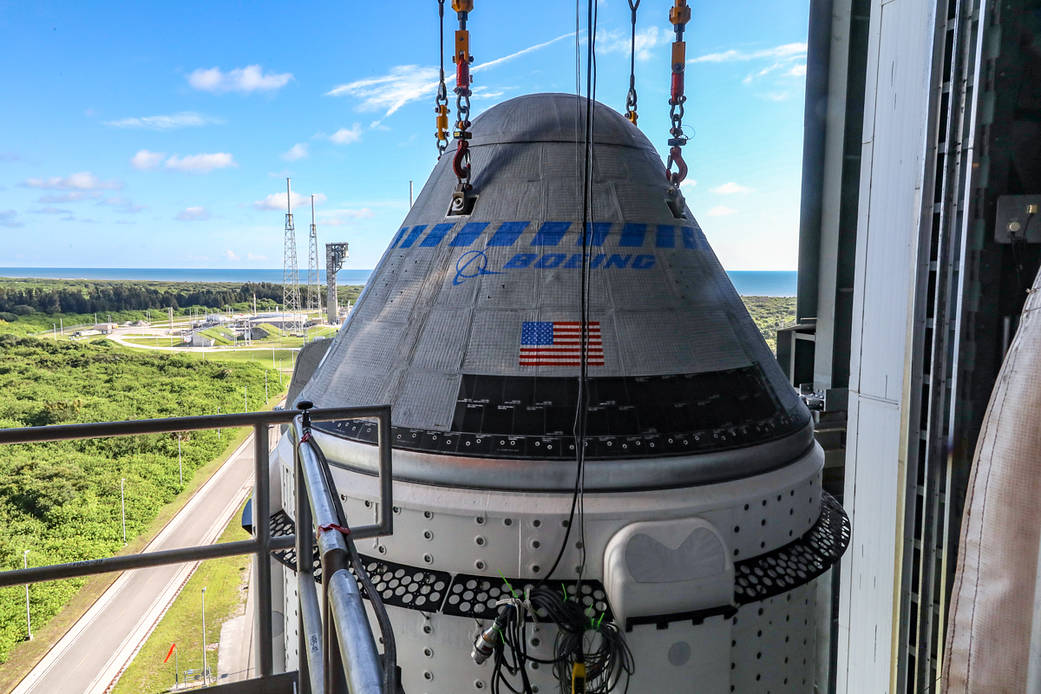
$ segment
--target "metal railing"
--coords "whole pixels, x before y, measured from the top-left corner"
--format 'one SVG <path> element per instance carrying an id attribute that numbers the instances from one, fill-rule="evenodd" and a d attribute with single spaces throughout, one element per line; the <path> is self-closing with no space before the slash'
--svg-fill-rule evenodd
<path id="1" fill-rule="evenodd" d="M 291 424 L 290 432 L 301 431 L 304 412 L 295 409 L 279 411 L 0 429 L 0 445 L 126 436 L 248 426 L 254 428 L 254 539 L 125 555 L 0 572 L 0 587 L 253 553 L 256 561 L 256 634 L 258 671 L 261 679 L 273 677 L 272 635 L 271 552 L 296 547 L 298 558 L 312 556 L 313 536 L 311 517 L 323 522 L 340 514 L 323 455 L 313 442 L 305 446 L 293 441 L 298 478 L 296 520 L 297 536 L 270 537 L 269 426 L 279 424 Z M 354 578 L 345 570 L 344 557 L 358 556 L 343 533 L 318 532 L 323 567 L 324 589 L 330 616 L 324 627 L 318 609 L 313 577 L 306 567 L 297 566 L 300 586 L 300 595 L 301 633 L 299 691 L 330 694 L 347 690 L 340 684 L 345 676 L 351 684 L 350 694 L 395 694 L 396 677 L 383 674 L 389 669 L 396 674 L 396 659 L 391 645 L 381 662 Z M 353 537 L 371 537 L 392 532 L 390 407 L 365 407 L 314 409 L 306 411 L 308 421 L 377 419 L 380 464 L 381 522 L 352 531 Z M 332 648 L 309 643 L 305 650 L 302 635 L 324 631 Z M 328 673 L 316 688 L 305 669 Z M 318 645 L 317 655 L 323 662 L 315 660 L 312 645 Z M 300 482 L 305 481 L 308 490 L 304 496 Z M 393 643 L 393 638 L 384 633 L 384 642 Z M 301 466 L 308 471 L 300 480 Z M 374 681 L 371 672 L 381 673 Z"/>
<path id="2" fill-rule="evenodd" d="M 386 610 L 361 561 L 355 546 L 356 539 L 393 534 L 392 464 L 390 446 L 381 446 L 379 457 L 380 502 L 378 523 L 349 529 L 324 454 L 311 436 L 310 422 L 315 418 L 313 412 L 305 409 L 290 430 L 295 442 L 297 572 L 299 605 L 299 692 L 310 693 L 349 691 L 353 694 L 398 694 L 399 690 L 395 640 Z M 363 585 L 380 628 L 384 647 L 382 662 L 378 654 L 358 581 Z M 320 611 L 316 586 L 309 568 L 315 529 L 322 576 L 322 607 Z M 390 436 L 390 411 L 387 407 L 385 420 L 380 419 L 379 442 Z"/>

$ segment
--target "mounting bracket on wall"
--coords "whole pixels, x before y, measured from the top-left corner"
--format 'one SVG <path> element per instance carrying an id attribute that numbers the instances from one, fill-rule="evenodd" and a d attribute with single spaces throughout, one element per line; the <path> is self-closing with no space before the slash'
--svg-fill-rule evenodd
<path id="1" fill-rule="evenodd" d="M 995 242 L 1002 244 L 1011 244 L 1016 242 L 1041 243 L 1041 195 L 1008 195 L 998 197 L 996 209 Z"/>

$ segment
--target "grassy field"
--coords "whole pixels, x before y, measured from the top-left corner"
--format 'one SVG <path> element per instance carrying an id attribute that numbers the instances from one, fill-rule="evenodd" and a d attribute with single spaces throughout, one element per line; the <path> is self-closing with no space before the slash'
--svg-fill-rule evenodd
<path id="1" fill-rule="evenodd" d="M 173 643 L 177 649 L 176 666 L 182 673 L 188 669 L 201 671 L 203 665 L 201 624 L 202 588 L 206 587 L 206 627 L 207 663 L 212 676 L 216 677 L 221 626 L 227 620 L 243 613 L 246 596 L 246 585 L 251 557 L 244 555 L 201 562 L 113 690 L 113 694 L 157 694 L 167 691 L 174 682 L 175 658 L 171 657 L 167 663 L 162 663 Z M 249 535 L 240 526 L 241 507 L 233 517 L 218 541 L 222 543 L 249 539 Z"/>
<path id="2" fill-rule="evenodd" d="M 198 331 L 200 335 L 213 339 L 215 345 L 233 345 L 236 341 L 236 337 L 232 332 L 225 328 L 219 326 L 215 326 Z"/>
<path id="3" fill-rule="evenodd" d="M 39 565 L 108 556 L 122 549 L 120 479 L 126 478 L 126 525 L 128 536 L 137 537 L 180 492 L 177 437 L 173 435 L 144 436 L 0 447 L 0 567 L 21 566 L 23 550 L 30 550 L 30 564 Z M 270 396 L 278 393 L 286 375 L 258 362 L 205 362 L 176 355 L 124 348 L 102 340 L 87 344 L 0 335 L 0 427 L 36 426 L 63 423 L 177 416 L 213 412 L 219 405 L 224 412 L 242 412 L 244 392 L 248 392 L 250 412 L 264 407 L 265 382 Z M 20 588 L 0 588 L 0 662 L 5 660 L 11 647 L 25 638 L 24 595 Z M 29 588 L 35 626 L 42 627 L 73 596 L 83 580 L 34 585 Z M 190 481 L 194 472 L 221 454 L 227 443 L 210 430 L 183 435 L 183 466 L 185 481 Z"/>
<path id="4" fill-rule="evenodd" d="M 181 344 L 180 338 L 175 337 L 172 339 L 168 336 L 123 336 L 121 339 L 130 344 L 147 347 L 166 347 L 177 346 Z"/>

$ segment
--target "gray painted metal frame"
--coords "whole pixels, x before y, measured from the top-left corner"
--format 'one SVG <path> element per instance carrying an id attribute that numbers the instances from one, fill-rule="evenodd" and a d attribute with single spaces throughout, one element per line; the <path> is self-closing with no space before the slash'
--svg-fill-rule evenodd
<path id="1" fill-rule="evenodd" d="M 255 554 L 257 569 L 257 617 L 258 668 L 261 679 L 273 677 L 271 573 L 270 556 L 271 551 L 293 547 L 297 540 L 293 535 L 272 540 L 269 525 L 270 508 L 268 431 L 271 424 L 293 423 L 301 415 L 299 410 L 280 411 L 174 418 L 0 429 L 0 444 L 18 444 L 248 426 L 254 428 L 255 508 L 254 539 L 240 542 L 189 547 L 0 572 L 0 587 L 244 554 Z M 391 411 L 389 406 L 316 409 L 307 413 L 315 421 L 369 418 L 377 419 L 380 427 L 379 447 L 381 502 L 380 523 L 358 528 L 358 537 L 371 537 L 393 532 L 390 433 Z M 337 632 L 345 634 L 358 627 L 355 614 L 349 620 L 341 605 L 347 600 L 342 589 L 336 589 L 330 623 L 336 622 Z M 323 478 L 311 486 L 323 505 L 320 518 L 327 518 L 334 500 Z M 312 604 L 303 597 L 301 613 L 310 616 L 309 628 L 314 626 Z M 378 657 L 359 666 L 367 671 L 381 666 Z M 297 528 L 308 528 L 301 542 L 310 540 L 310 523 L 302 524 L 298 515 Z M 343 538 L 334 548 L 349 556 Z M 384 689 L 355 689 L 351 692 L 380 692 Z M 340 538 L 339 533 L 324 533 L 322 538 Z M 371 656 L 375 648 L 374 643 L 371 651 L 363 650 L 359 657 Z M 309 508 L 309 504 L 297 504 L 298 513 Z M 310 574 L 303 574 L 314 590 Z M 339 578 L 336 584 L 343 585 L 345 579 Z M 315 691 L 342 691 L 337 689 Z"/>

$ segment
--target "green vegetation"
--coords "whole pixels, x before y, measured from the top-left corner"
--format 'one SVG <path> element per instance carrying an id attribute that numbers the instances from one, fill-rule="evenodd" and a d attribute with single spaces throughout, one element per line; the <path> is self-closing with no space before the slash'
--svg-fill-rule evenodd
<path id="1" fill-rule="evenodd" d="M 242 614 L 246 596 L 246 585 L 251 556 L 243 555 L 202 562 L 169 608 L 132 662 L 121 676 L 113 690 L 113 694 L 157 694 L 167 691 L 174 683 L 175 658 L 171 657 L 167 663 L 162 662 L 173 643 L 177 645 L 176 667 L 182 672 L 189 669 L 201 671 L 203 664 L 200 628 L 201 610 L 201 589 L 206 587 L 206 643 L 211 646 L 219 643 L 221 626 L 226 620 Z M 240 527 L 241 508 L 232 518 L 218 542 L 229 542 L 249 539 L 249 535 Z M 207 663 L 212 675 L 217 676 L 219 647 L 207 650 Z"/>
<path id="2" fill-rule="evenodd" d="M 0 333 L 31 335 L 52 330 L 52 326 L 63 319 L 66 333 L 77 327 L 93 326 L 96 312 L 98 321 L 123 322 L 141 320 L 161 321 L 172 307 L 174 316 L 187 316 L 191 311 L 202 312 L 229 309 L 238 312 L 253 311 L 255 296 L 257 311 L 275 311 L 282 300 L 282 285 L 266 283 L 178 282 L 131 280 L 75 280 L 0 278 Z M 340 304 L 355 303 L 363 287 L 356 285 L 337 287 Z"/>
<path id="3" fill-rule="evenodd" d="M 213 339 L 215 345 L 233 345 L 236 341 L 236 335 L 226 328 L 221 326 L 215 326 L 198 331 L 200 335 Z"/>
<path id="4" fill-rule="evenodd" d="M 30 566 L 109 556 L 121 549 L 120 478 L 125 478 L 127 536 L 136 537 L 179 492 L 176 434 L 0 447 L 0 523 L 6 531 L 0 536 L 0 567 L 21 567 L 23 550 L 28 549 Z M 204 361 L 190 356 L 129 350 L 101 340 L 87 344 L 0 335 L 0 428 L 187 415 L 213 412 L 219 405 L 224 412 L 242 411 L 244 387 L 249 389 L 251 411 L 262 407 L 266 372 L 272 394 L 278 391 L 278 374 L 253 361 Z M 24 590 L 19 587 L 0 589 L 0 663 L 5 661 L 12 646 L 25 638 Z M 82 579 L 30 585 L 34 631 L 42 627 L 83 584 Z M 221 453 L 232 434 L 226 431 L 221 441 L 214 430 L 182 434 L 183 466 L 186 486 L 195 471 Z"/>
<path id="5" fill-rule="evenodd" d="M 272 349 L 247 349 L 214 351 L 204 352 L 200 351 L 184 353 L 186 357 L 193 359 L 220 362 L 252 362 L 270 368 L 273 362 Z M 278 348 L 273 350 L 275 368 L 279 370 L 289 370 L 294 362 L 297 350 L 289 348 Z"/>
<path id="6" fill-rule="evenodd" d="M 148 309 L 182 309 L 194 307 L 218 307 L 242 305 L 251 307 L 255 296 L 258 310 L 273 310 L 282 298 L 282 286 L 268 283 L 217 283 L 165 282 L 133 280 L 80 280 L 18 279 L 0 279 L 0 311 L 29 314 L 33 312 L 56 313 L 85 313 Z"/>
<path id="7" fill-rule="evenodd" d="M 780 328 L 793 324 L 796 318 L 796 297 L 788 297 L 744 296 L 742 298 L 749 313 L 759 329 L 771 350 L 776 353 L 776 331 Z"/>

